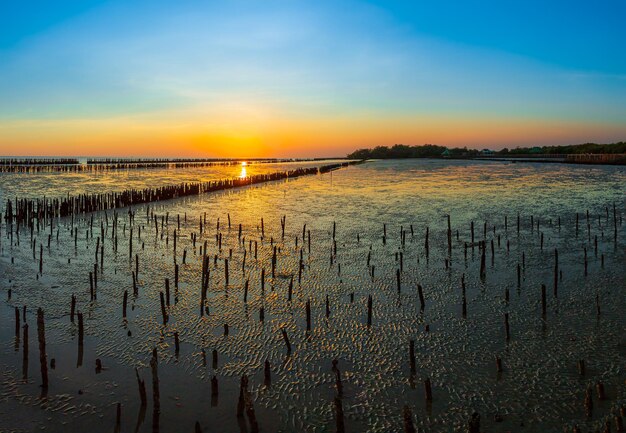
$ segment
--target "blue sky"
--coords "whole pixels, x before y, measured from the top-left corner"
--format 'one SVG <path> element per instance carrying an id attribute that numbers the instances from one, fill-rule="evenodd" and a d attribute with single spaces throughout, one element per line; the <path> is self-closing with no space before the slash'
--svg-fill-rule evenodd
<path id="1" fill-rule="evenodd" d="M 296 155 L 341 154 L 356 147 L 400 142 L 499 147 L 593 141 L 614 141 L 626 138 L 626 49 L 625 2 L 494 2 L 338 2 L 270 1 L 266 2 L 62 1 L 58 2 L 3 2 L 0 8 L 0 146 L 8 151 L 72 153 L 81 148 L 98 153 L 106 143 L 116 153 L 128 152 L 128 141 L 136 144 L 138 153 L 148 153 L 153 142 L 161 152 L 171 148 L 186 154 L 214 154 L 226 145 L 235 151 L 283 156 Z"/>

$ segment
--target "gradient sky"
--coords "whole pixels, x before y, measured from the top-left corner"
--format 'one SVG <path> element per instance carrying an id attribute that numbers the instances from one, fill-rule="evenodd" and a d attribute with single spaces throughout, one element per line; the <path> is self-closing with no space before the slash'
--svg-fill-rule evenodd
<path id="1" fill-rule="evenodd" d="M 146 0 L 103 1 L 87 0 L 34 2 L 25 0 L 0 2 L 0 155 L 245 156 L 342 156 L 357 148 L 398 143 L 498 148 L 531 145 L 621 141 L 626 139 L 626 1 L 603 1 L 399 1 L 381 2 L 331 1 L 172 1 Z"/>

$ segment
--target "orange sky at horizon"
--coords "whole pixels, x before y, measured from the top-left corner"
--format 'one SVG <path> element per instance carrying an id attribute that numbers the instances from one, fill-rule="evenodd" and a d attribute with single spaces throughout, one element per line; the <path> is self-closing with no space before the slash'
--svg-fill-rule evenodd
<path id="1" fill-rule="evenodd" d="M 347 117 L 309 118 L 304 119 L 275 117 L 245 121 L 229 119 L 222 119 L 206 122 L 201 117 L 167 120 L 162 117 L 126 117 L 102 119 L 77 119 L 20 121 L 0 123 L 0 154 L 7 156 L 27 156 L 216 157 L 248 158 L 257 157 L 316 157 L 343 156 L 357 149 L 399 143 L 412 145 L 430 143 L 451 147 L 488 148 L 499 149 L 507 147 L 561 144 L 576 144 L 590 141 L 599 142 L 611 142 L 613 137 L 626 135 L 626 126 L 600 123 L 528 119 L 458 119 L 430 116 L 412 117 L 390 116 L 385 118 L 363 115 Z"/>

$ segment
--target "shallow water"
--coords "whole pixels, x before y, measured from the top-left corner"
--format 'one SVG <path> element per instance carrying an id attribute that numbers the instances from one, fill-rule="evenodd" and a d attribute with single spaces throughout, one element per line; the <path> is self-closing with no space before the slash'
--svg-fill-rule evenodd
<path id="1" fill-rule="evenodd" d="M 0 249 L 1 289 L 5 300 L 10 287 L 13 296 L 0 309 L 0 431 L 113 431 L 116 402 L 122 403 L 121 431 L 134 431 L 141 414 L 134 368 L 138 367 L 148 391 L 148 407 L 138 431 L 154 431 L 150 361 L 152 348 L 158 349 L 161 402 L 160 431 L 193 431 L 195 420 L 207 431 L 240 432 L 250 429 L 236 418 L 239 377 L 247 373 L 261 431 L 335 431 L 334 397 L 337 393 L 331 361 L 337 358 L 343 386 L 342 400 L 347 432 L 402 432 L 402 408 L 407 404 L 420 431 L 462 431 L 472 411 L 482 414 L 482 431 L 560 432 L 576 423 L 584 430 L 600 428 L 626 401 L 626 289 L 624 225 L 626 169 L 615 167 L 451 161 L 409 160 L 370 162 L 325 174 L 135 207 L 132 260 L 129 254 L 130 219 L 127 209 L 118 210 L 117 251 L 113 239 L 112 212 L 94 214 L 93 235 L 89 215 L 74 221 L 79 233 L 75 247 L 69 219 L 54 220 L 49 248 L 49 226 L 34 232 L 35 259 L 28 228 L 10 238 L 3 221 Z M 41 397 L 36 320 L 37 306 L 45 310 L 48 361 L 55 358 L 47 396 Z M 15 341 L 14 308 L 26 305 L 29 328 L 29 363 L 24 380 L 23 337 Z M 102 222 L 104 229 L 104 265 L 98 274 L 97 300 L 90 301 L 89 275 Z M 206 315 L 200 316 L 201 247 L 206 240 L 211 261 Z M 77 326 L 68 319 L 72 293 L 85 317 L 85 343 L 82 364 L 78 366 Z M 600 402 L 594 393 L 594 416 L 586 418 L 583 404 L 586 386 L 603 382 L 608 399 Z M 168 325 L 162 325 L 159 296 L 168 277 L 172 291 Z M 470 222 L 475 221 L 475 242 L 486 239 L 486 276 L 480 277 L 481 248 L 471 246 Z M 173 173 L 128 174 L 153 184 L 178 179 Z M 107 183 L 97 178 L 92 186 L 55 184 L 53 192 L 71 188 L 99 192 Z M 557 247 L 562 274 L 556 299 L 553 293 L 554 251 Z M 132 277 L 136 253 L 139 258 L 138 295 L 133 297 Z M 448 258 L 446 214 L 452 215 L 452 253 Z M 466 281 L 467 317 L 461 315 L 461 275 Z M 416 374 L 410 374 L 409 340 L 415 340 Z M 423 379 L 432 379 L 433 403 L 425 402 Z M 15 195 L 17 183 L 3 176 L 4 195 Z M 542 317 L 540 284 L 547 285 L 547 312 Z M 271 385 L 263 384 L 263 362 L 271 363 Z M 128 320 L 122 320 L 123 291 L 129 291 Z M 312 329 L 306 332 L 305 303 L 311 301 Z M 293 346 L 289 357 L 279 329 L 285 328 Z M 372 326 L 367 327 L 367 296 L 373 297 Z M 211 376 L 218 378 L 219 397 L 211 397 Z M 503 316 L 509 313 L 511 338 L 506 342 Z M 311 250 L 302 238 L 304 223 L 311 232 Z M 174 262 L 180 266 L 179 289 L 174 289 Z M 271 273 L 273 245 L 278 247 L 275 277 Z M 426 306 L 421 312 L 417 284 L 423 287 Z M 39 245 L 43 245 L 43 273 L 38 277 Z M 172 244 L 179 214 L 181 221 L 175 253 Z M 174 349 L 174 332 L 179 332 L 181 347 L 177 357 Z M 577 361 L 586 360 L 586 376 L 578 375 Z M 505 371 L 496 373 L 495 356 L 501 357 Z M 101 358 L 105 371 L 95 373 L 95 358 Z M 402 252 L 401 288 L 395 282 Z M 613 202 L 617 212 L 617 241 L 614 237 Z M 424 254 L 426 226 L 429 230 L 429 255 Z M 298 274 L 301 247 L 304 267 L 300 284 Z M 294 275 L 293 299 L 288 301 L 288 285 Z M 225 259 L 229 260 L 229 285 L 225 284 Z M 248 302 L 243 302 L 245 280 L 249 280 Z M 218 365 L 213 369 L 211 352 L 218 351 Z M 261 291 L 261 269 L 265 269 L 265 291 Z M 584 247 L 588 257 L 588 273 L 584 274 Z M 400 241 L 401 226 L 406 231 L 405 246 Z M 282 216 L 286 216 L 284 240 L 281 235 Z M 265 321 L 259 322 L 259 308 L 264 307 Z M 245 242 L 237 240 L 240 222 Z M 520 286 L 517 282 L 517 264 L 522 269 Z M 205 232 L 198 233 L 206 211 Z M 221 252 L 215 236 L 222 233 Z M 190 234 L 198 235 L 195 249 Z"/>
<path id="2" fill-rule="evenodd" d="M 206 182 L 211 181 L 244 177 L 296 169 L 306 167 L 314 167 L 338 162 L 341 160 L 320 160 L 316 161 L 304 161 L 269 163 L 263 163 L 243 161 L 239 164 L 219 164 L 208 166 L 191 166 L 183 168 L 167 168 L 105 169 L 98 171 L 67 172 L 57 171 L 30 173 L 0 173 L 0 199 L 3 205 L 7 198 L 39 198 L 43 197 L 58 198 L 69 195 L 88 194 L 93 194 L 151 187 L 184 183 Z"/>

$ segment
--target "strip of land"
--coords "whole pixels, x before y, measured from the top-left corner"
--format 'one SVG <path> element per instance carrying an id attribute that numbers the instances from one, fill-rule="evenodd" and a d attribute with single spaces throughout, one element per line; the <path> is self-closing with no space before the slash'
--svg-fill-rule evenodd
<path id="1" fill-rule="evenodd" d="M 626 142 L 617 142 L 619 143 L 605 144 L 587 143 L 578 145 L 533 147 L 520 147 L 513 149 L 504 148 L 498 151 L 486 149 L 451 148 L 430 144 L 410 146 L 401 144 L 397 144 L 391 147 L 379 146 L 368 149 L 360 149 L 348 155 L 349 159 L 394 159 L 417 158 L 466 159 L 495 160 L 501 160 L 517 162 L 550 162 L 584 164 L 599 164 L 626 165 Z"/>

